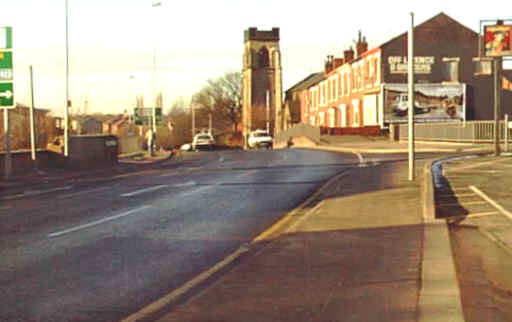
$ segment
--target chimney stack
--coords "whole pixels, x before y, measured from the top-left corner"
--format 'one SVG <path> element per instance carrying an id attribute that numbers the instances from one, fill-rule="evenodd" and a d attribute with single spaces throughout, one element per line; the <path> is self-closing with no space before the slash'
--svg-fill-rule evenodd
<path id="1" fill-rule="evenodd" d="M 330 55 L 328 55 L 325 61 L 325 73 L 327 74 L 334 68 L 333 64 L 333 60 L 334 56 Z"/>
<path id="2" fill-rule="evenodd" d="M 334 58 L 334 64 L 333 68 L 335 69 L 343 65 L 344 63 L 344 59 L 342 58 Z"/>
<path id="3" fill-rule="evenodd" d="M 354 51 L 351 46 L 349 49 L 344 51 L 344 61 L 347 63 L 349 63 L 353 61 L 354 57 Z"/>

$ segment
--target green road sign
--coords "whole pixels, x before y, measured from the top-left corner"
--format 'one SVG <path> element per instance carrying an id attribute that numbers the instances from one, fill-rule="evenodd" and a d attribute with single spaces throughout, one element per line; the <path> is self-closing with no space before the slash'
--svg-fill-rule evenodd
<path id="1" fill-rule="evenodd" d="M 0 27 L 0 49 L 11 49 L 12 47 L 12 27 Z"/>
<path id="2" fill-rule="evenodd" d="M 12 60 L 12 53 L 10 52 L 1 52 L 0 50 L 0 80 L 11 80 L 13 79 Z"/>
<path id="3" fill-rule="evenodd" d="M 134 108 L 134 120 L 136 125 L 142 125 L 151 126 L 152 124 L 152 118 L 153 108 Z M 156 123 L 157 125 L 161 125 L 162 119 L 162 108 L 157 107 L 155 112 L 156 116 Z"/>
<path id="4" fill-rule="evenodd" d="M 0 50 L 0 69 L 7 69 L 12 68 L 12 52 L 1 52 Z"/>
<path id="5" fill-rule="evenodd" d="M 14 108 L 14 101 L 13 84 L 11 83 L 0 83 L 0 107 Z"/>

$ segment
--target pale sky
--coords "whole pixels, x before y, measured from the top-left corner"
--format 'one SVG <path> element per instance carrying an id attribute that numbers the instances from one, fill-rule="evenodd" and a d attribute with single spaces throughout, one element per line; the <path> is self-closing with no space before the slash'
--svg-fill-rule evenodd
<path id="1" fill-rule="evenodd" d="M 236 0 L 160 0 L 161 6 L 152 8 L 152 0 L 69 0 L 70 94 L 74 109 L 83 109 L 85 97 L 89 97 L 89 112 L 119 113 L 133 105 L 136 93 L 144 94 L 145 106 L 151 106 L 153 53 L 154 42 L 157 56 L 157 88 L 163 92 L 165 110 L 179 97 L 187 99 L 204 85 L 207 79 L 222 76 L 225 72 L 242 71 L 243 31 L 250 27 L 266 30 L 276 27 L 280 28 L 283 75 L 283 86 L 285 90 L 311 73 L 322 70 L 326 55 L 342 56 L 342 51 L 352 45 L 360 29 L 373 48 L 408 30 L 410 23 L 410 11 L 415 13 L 415 24 L 420 24 L 442 11 L 474 31 L 478 31 L 480 19 L 512 19 L 512 4 L 509 0 L 493 1 L 491 5 L 479 5 L 466 1 L 342 1 L 262 0 L 256 1 Z M 65 0 L 0 0 L 2 16 L 1 25 L 13 27 L 15 101 L 29 104 L 29 65 L 34 67 L 35 106 L 52 110 L 55 115 L 62 115 L 65 103 Z"/>

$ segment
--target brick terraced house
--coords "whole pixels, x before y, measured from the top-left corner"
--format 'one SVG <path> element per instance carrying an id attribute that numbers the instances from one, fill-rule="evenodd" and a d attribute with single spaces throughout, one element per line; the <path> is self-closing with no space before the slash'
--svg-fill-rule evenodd
<path id="1" fill-rule="evenodd" d="M 346 133 L 363 134 L 379 133 L 381 129 L 386 128 L 392 123 L 407 122 L 407 32 L 406 32 L 375 48 L 369 49 L 365 38 L 359 35 L 355 50 L 351 48 L 344 51 L 343 59 L 327 55 L 324 72 L 311 75 L 293 86 L 286 93 L 284 105 L 290 115 L 297 115 L 291 122 L 309 124 L 333 129 L 333 133 L 342 134 Z M 493 108 L 493 76 L 475 75 L 475 63 L 472 58 L 479 56 L 479 37 L 477 33 L 459 23 L 445 14 L 441 13 L 429 20 L 415 27 L 415 56 L 414 60 L 415 78 L 415 118 L 417 122 L 460 122 L 466 120 L 490 120 L 494 119 Z M 512 113 L 512 91 L 502 93 L 502 104 L 501 113 Z M 503 70 L 504 75 L 512 75 L 511 71 Z"/>

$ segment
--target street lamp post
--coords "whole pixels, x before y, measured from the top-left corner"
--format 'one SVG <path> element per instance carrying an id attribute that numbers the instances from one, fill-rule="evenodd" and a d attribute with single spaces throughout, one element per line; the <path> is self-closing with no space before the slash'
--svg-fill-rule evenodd
<path id="1" fill-rule="evenodd" d="M 66 17 L 65 21 L 66 27 L 65 25 L 66 35 L 66 98 L 64 118 L 64 155 L 67 157 L 69 154 L 69 45 L 68 10 L 68 0 L 65 0 L 65 11 Z"/>
<path id="2" fill-rule="evenodd" d="M 409 165 L 409 181 L 414 181 L 415 177 L 415 162 L 414 139 L 414 15 L 415 14 L 411 13 L 411 24 L 408 37 L 408 129 L 409 151 L 408 155 Z"/>
<path id="3" fill-rule="evenodd" d="M 157 103 L 156 94 L 156 87 L 155 89 L 156 83 L 156 37 L 154 33 L 153 36 L 153 58 L 152 79 L 152 96 L 153 100 L 152 121 L 152 126 L 153 134 L 156 135 L 156 107 Z M 153 2 L 152 5 L 153 8 L 160 7 L 162 3 L 160 1 L 156 2 Z M 153 22 L 157 20 L 153 18 Z"/>

